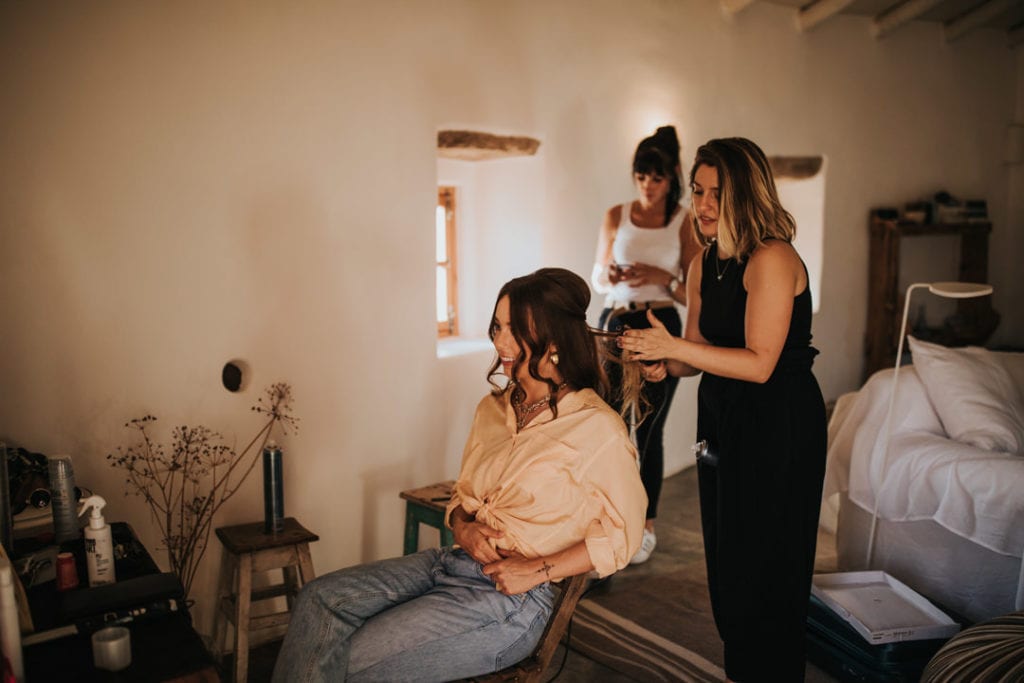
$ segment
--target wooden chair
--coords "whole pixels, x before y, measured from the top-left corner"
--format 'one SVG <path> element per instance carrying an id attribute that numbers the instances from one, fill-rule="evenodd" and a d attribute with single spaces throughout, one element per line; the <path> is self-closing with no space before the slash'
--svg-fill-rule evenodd
<path id="1" fill-rule="evenodd" d="M 588 579 L 586 574 L 581 574 L 562 581 L 561 589 L 554 602 L 552 613 L 539 641 L 532 654 L 514 665 L 494 673 L 467 679 L 464 683 L 537 683 L 541 680 L 567 630 L 577 604 L 587 585 Z"/>
<path id="2" fill-rule="evenodd" d="M 588 583 L 586 573 L 563 580 L 554 602 L 551 616 L 533 653 L 525 659 L 498 672 L 468 679 L 463 683 L 539 683 L 567 629 L 576 606 Z M 425 524 L 439 529 L 442 546 L 453 543 L 452 531 L 445 526 L 443 517 L 455 481 L 449 480 L 428 486 L 400 492 L 400 497 L 406 501 L 406 517 L 403 549 L 405 554 L 416 552 L 418 548 L 419 524 Z"/>

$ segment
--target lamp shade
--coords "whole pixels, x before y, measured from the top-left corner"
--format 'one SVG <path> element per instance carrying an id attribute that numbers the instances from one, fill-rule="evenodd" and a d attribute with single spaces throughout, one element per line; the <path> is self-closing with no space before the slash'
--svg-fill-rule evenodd
<path id="1" fill-rule="evenodd" d="M 930 292 L 939 296 L 947 298 L 973 298 L 988 295 L 993 292 L 993 288 L 990 284 L 978 283 L 956 282 L 937 282 L 926 285 Z"/>

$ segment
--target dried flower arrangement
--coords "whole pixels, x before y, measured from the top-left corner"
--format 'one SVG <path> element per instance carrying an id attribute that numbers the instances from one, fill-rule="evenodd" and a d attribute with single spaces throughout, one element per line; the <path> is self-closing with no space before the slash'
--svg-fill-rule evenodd
<path id="1" fill-rule="evenodd" d="M 204 426 L 178 426 L 173 428 L 170 448 L 153 440 L 148 430 L 157 418 L 149 415 L 129 421 L 124 427 L 139 431 L 140 441 L 106 456 L 112 466 L 126 471 L 127 495 L 138 495 L 144 498 L 159 526 L 171 569 L 181 579 L 186 595 L 190 594 L 192 583 L 206 550 L 215 514 L 239 489 L 254 467 L 275 426 L 279 424 L 283 434 L 297 430 L 298 418 L 293 416 L 291 387 L 284 383 L 274 383 L 251 409 L 266 417 L 266 422 L 240 453 L 224 442 L 220 434 Z"/>

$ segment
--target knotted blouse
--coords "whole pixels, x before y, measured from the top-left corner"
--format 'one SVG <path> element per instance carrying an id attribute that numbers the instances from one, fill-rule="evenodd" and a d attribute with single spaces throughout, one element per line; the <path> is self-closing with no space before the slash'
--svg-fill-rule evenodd
<path id="1" fill-rule="evenodd" d="M 570 392 L 559 400 L 557 419 L 548 408 L 517 433 L 516 420 L 509 393 L 485 396 L 478 405 L 464 452 L 461 471 L 445 516 L 447 524 L 453 509 L 460 506 L 477 520 L 505 533 L 501 538 L 492 539 L 493 547 L 516 552 L 530 558 L 547 556 L 583 541 L 596 571 L 602 578 L 624 567 L 641 544 L 648 500 L 638 473 L 637 456 L 622 419 L 591 389 Z"/>

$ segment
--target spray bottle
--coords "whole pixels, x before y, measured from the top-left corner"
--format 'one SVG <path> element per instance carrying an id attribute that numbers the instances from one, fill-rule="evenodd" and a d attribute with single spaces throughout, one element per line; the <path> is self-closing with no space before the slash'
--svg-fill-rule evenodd
<path id="1" fill-rule="evenodd" d="M 102 509 L 106 503 L 102 497 L 94 495 L 83 500 L 79 515 L 84 514 L 88 508 L 92 508 L 88 525 L 84 530 L 86 555 L 89 585 L 94 586 L 115 583 L 115 570 L 111 529 L 102 515 Z"/>

